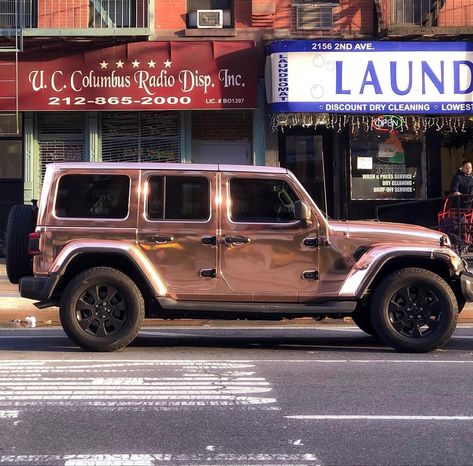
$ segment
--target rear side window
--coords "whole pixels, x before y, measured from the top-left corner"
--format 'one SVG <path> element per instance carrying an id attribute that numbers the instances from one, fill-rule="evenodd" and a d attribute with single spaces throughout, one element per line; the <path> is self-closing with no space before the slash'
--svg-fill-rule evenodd
<path id="1" fill-rule="evenodd" d="M 60 177 L 55 207 L 55 216 L 63 218 L 103 218 L 122 219 L 127 217 L 128 212 L 130 185 L 130 181 L 129 177 L 122 175 L 96 175 L 74 174 Z"/>
<path id="2" fill-rule="evenodd" d="M 264 179 L 257 179 L 235 178 L 230 181 L 231 211 L 231 219 L 235 222 L 264 223 L 286 223 L 294 220 L 294 206 L 295 202 L 298 198 L 290 186 L 284 180 Z"/>
<path id="3" fill-rule="evenodd" d="M 208 178 L 199 177 L 175 176 L 154 176 L 149 178 L 148 189 L 148 218 L 155 220 L 207 220 L 210 215 L 210 190 Z"/>

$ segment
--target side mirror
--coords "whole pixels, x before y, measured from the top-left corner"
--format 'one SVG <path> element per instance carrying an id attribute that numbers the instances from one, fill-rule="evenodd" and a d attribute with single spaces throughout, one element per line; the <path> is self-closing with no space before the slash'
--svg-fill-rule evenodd
<path id="1" fill-rule="evenodd" d="M 309 208 L 303 201 L 297 200 L 294 204 L 294 209 L 295 219 L 299 221 L 305 227 L 307 227 L 311 225 L 311 212 Z"/>

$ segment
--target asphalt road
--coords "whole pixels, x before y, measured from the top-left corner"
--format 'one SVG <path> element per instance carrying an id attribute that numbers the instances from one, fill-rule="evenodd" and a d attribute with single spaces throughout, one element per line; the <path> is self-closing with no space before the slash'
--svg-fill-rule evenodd
<path id="1" fill-rule="evenodd" d="M 344 326 L 325 326 L 321 328 L 145 328 L 132 346 L 120 352 L 104 354 L 86 353 L 73 346 L 59 329 L 0 329 L 0 464 L 43 465 L 279 465 L 472 465 L 473 458 L 473 326 L 460 326 L 445 349 L 422 355 L 400 354 L 384 347 L 354 327 Z"/>

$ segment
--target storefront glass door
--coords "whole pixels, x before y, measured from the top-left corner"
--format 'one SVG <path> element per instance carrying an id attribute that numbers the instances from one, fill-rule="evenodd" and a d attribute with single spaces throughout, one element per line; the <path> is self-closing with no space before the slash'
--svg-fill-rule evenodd
<path id="1" fill-rule="evenodd" d="M 322 211 L 327 212 L 327 187 L 326 183 L 328 179 L 326 171 L 326 165 L 324 162 L 324 136 L 320 134 L 283 134 L 280 143 L 280 165 L 292 171 L 310 194 L 318 206 Z"/>

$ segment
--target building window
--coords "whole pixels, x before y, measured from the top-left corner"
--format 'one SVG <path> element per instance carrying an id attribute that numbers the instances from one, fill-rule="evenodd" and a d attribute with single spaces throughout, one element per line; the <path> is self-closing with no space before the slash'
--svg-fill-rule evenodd
<path id="1" fill-rule="evenodd" d="M 180 162 L 181 158 L 181 122 L 179 112 L 166 111 L 158 112 L 102 112 L 101 117 L 102 143 L 102 160 L 109 162 Z"/>
<path id="2" fill-rule="evenodd" d="M 426 159 L 423 134 L 414 132 L 382 131 L 371 130 L 367 133 L 353 136 L 351 140 L 351 200 L 393 200 L 426 199 Z"/>
<path id="3" fill-rule="evenodd" d="M 339 0 L 322 1 L 308 0 L 294 0 L 293 5 L 295 8 L 296 29 L 301 30 L 323 30 L 332 29 L 333 25 L 333 8 L 339 5 Z"/>
<path id="4" fill-rule="evenodd" d="M 233 4 L 233 0 L 188 0 L 187 15 L 187 28 L 200 28 L 204 29 L 208 28 L 212 29 L 219 28 L 234 28 Z"/>
<path id="5" fill-rule="evenodd" d="M 136 0 L 116 0 L 112 1 L 108 0 L 98 0 L 90 3 L 90 10 L 89 27 L 105 28 L 110 27 L 124 28 L 135 27 L 137 24 L 137 4 Z"/>

